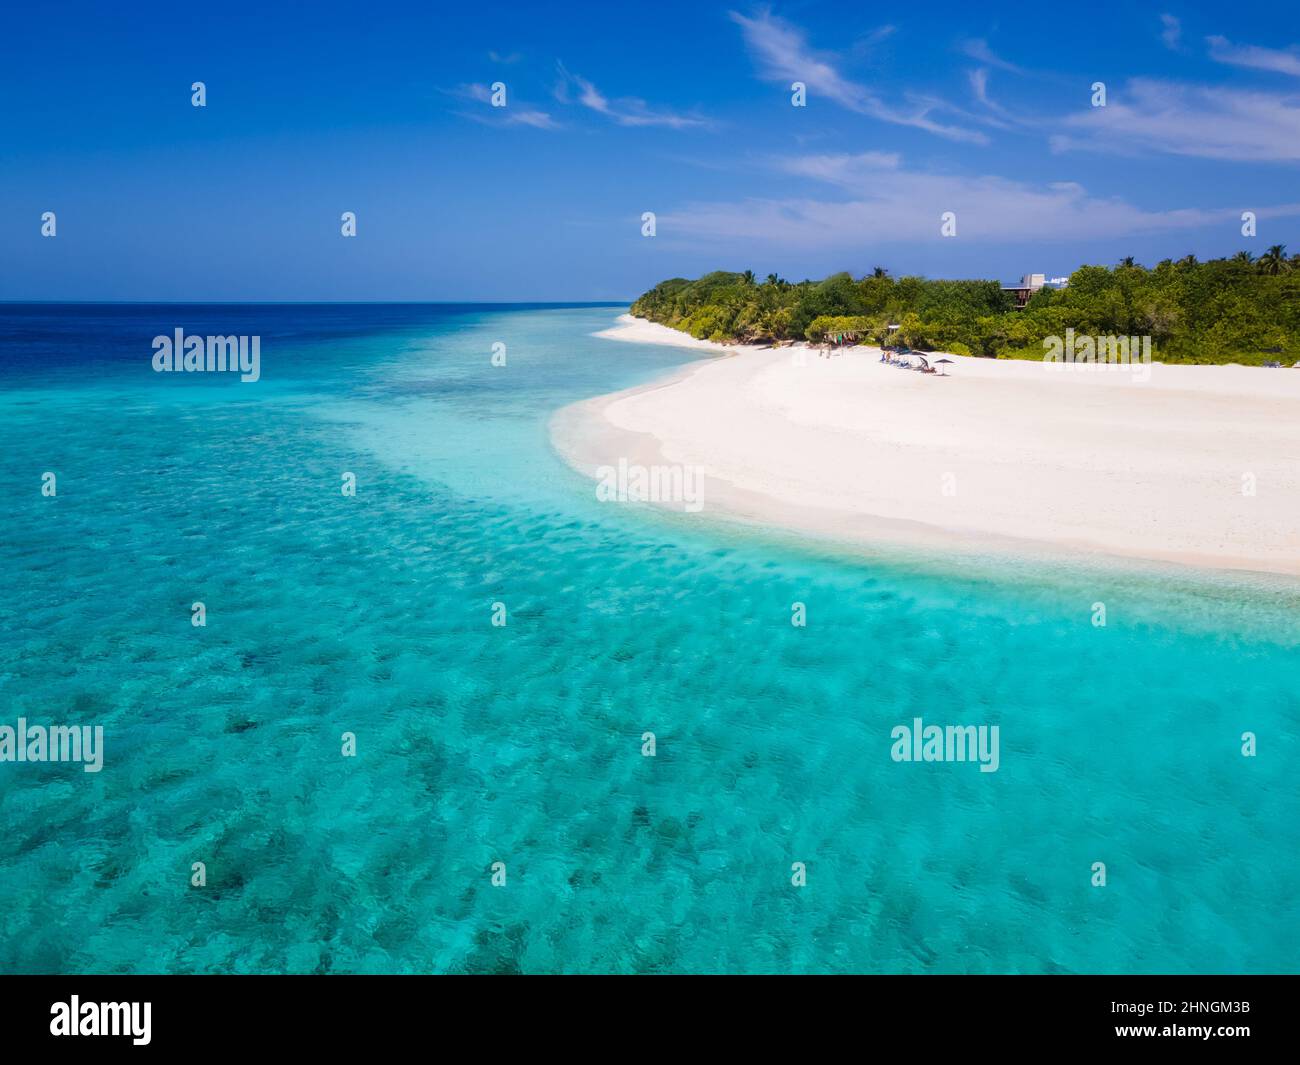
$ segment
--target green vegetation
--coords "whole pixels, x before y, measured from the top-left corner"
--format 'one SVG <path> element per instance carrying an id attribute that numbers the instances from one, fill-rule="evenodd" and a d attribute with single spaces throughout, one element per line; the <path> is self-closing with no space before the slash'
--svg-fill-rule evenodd
<path id="1" fill-rule="evenodd" d="M 892 278 L 882 267 L 860 280 L 842 272 L 820 281 L 787 282 L 772 274 L 760 283 L 752 273 L 715 272 L 694 281 L 677 278 L 660 283 L 633 303 L 632 313 L 705 339 L 742 342 L 834 339 L 841 336 L 850 342 L 879 343 L 890 336 L 889 323 L 900 326 L 891 336 L 912 347 L 1000 358 L 1042 358 L 1044 337 L 1063 336 L 1070 327 L 1080 336 L 1151 336 L 1154 357 L 1167 362 L 1237 363 L 1294 362 L 1300 359 L 1300 255 L 1288 258 L 1279 244 L 1254 261 L 1248 252 L 1202 263 L 1191 256 L 1147 269 L 1127 258 L 1115 267 L 1085 266 L 1074 272 L 1066 289 L 1043 288 L 1017 311 L 1014 298 L 995 281 L 942 281 L 912 277 Z"/>

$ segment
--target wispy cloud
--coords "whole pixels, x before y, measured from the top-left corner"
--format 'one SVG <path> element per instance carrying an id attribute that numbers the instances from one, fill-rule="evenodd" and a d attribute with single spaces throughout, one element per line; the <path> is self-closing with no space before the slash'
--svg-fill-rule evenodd
<path id="1" fill-rule="evenodd" d="M 508 65 L 516 63 L 522 58 L 521 54 L 516 52 L 508 53 L 500 53 L 494 50 L 488 52 L 489 58 L 494 62 Z"/>
<path id="2" fill-rule="evenodd" d="M 1107 106 L 1083 110 L 1061 120 L 1069 132 L 1052 137 L 1051 146 L 1058 151 L 1085 149 L 1136 153 L 1152 150 L 1177 155 L 1241 161 L 1300 161 L 1300 96 L 1167 82 L 1150 79 L 1133 79 L 1122 94 L 1112 93 Z"/>
<path id="3" fill-rule="evenodd" d="M 931 99 L 914 99 L 904 106 L 889 105 L 869 88 L 845 76 L 838 68 L 834 56 L 814 51 L 800 29 L 764 11 L 748 17 L 733 11 L 730 16 L 741 28 L 746 45 L 758 67 L 760 78 L 787 85 L 795 81 L 803 81 L 812 96 L 827 99 L 850 111 L 895 124 L 914 127 L 957 141 L 984 144 L 989 140 L 982 132 L 936 122 L 930 115 L 947 107 L 942 101 Z"/>
<path id="4" fill-rule="evenodd" d="M 989 92 L 989 70 L 985 68 L 978 68 L 968 72 L 968 79 L 975 99 L 987 110 L 987 114 L 979 116 L 979 120 L 1002 129 L 1007 129 L 1017 124 L 1021 125 L 1028 124 L 1024 118 L 1017 115 L 992 98 Z"/>
<path id="5" fill-rule="evenodd" d="M 568 70 L 559 63 L 560 78 L 555 91 L 556 98 L 563 103 L 577 103 L 621 125 L 631 127 L 662 127 L 676 129 L 703 128 L 711 125 L 710 120 L 697 114 L 684 114 L 661 108 L 652 108 L 643 100 L 632 97 L 613 99 L 606 97 L 592 82 Z"/>
<path id="6" fill-rule="evenodd" d="M 690 240 L 792 248 L 860 247 L 864 244 L 939 239 L 942 212 L 956 212 L 959 237 L 991 243 L 1037 241 L 1087 240 L 1192 229 L 1239 220 L 1240 207 L 1146 210 L 1118 197 L 1098 197 L 1075 182 L 1036 184 L 995 176 L 965 176 L 908 169 L 895 154 L 867 153 L 792 157 L 773 162 L 782 172 L 837 189 L 842 198 L 747 199 L 739 202 L 698 203 L 660 214 L 661 231 L 675 231 Z M 1300 215 L 1300 203 L 1266 208 L 1269 216 Z"/>
<path id="7" fill-rule="evenodd" d="M 962 42 L 960 49 L 964 55 L 986 65 L 1014 73 L 1023 73 L 1022 68 L 1000 57 L 994 53 L 986 40 L 982 39 L 971 39 Z"/>
<path id="8" fill-rule="evenodd" d="M 977 100 L 984 104 L 992 106 L 992 102 L 989 98 L 987 93 L 988 73 L 987 68 L 979 68 L 969 72 L 969 80 Z"/>
<path id="9" fill-rule="evenodd" d="M 1206 38 L 1209 48 L 1209 55 L 1212 60 L 1223 64 L 1300 76 L 1300 49 L 1294 46 L 1286 49 L 1273 49 L 1250 45 L 1235 45 L 1222 36 L 1211 36 Z"/>
<path id="10" fill-rule="evenodd" d="M 488 87 L 480 84 L 461 84 L 449 93 L 461 100 L 487 105 L 486 109 L 459 113 L 464 117 L 483 123 L 497 125 L 521 125 L 539 129 L 552 130 L 561 128 L 550 114 L 534 107 L 511 101 L 507 92 L 507 107 L 491 107 L 492 94 Z"/>
<path id="11" fill-rule="evenodd" d="M 549 113 L 534 109 L 516 109 L 508 114 L 504 120 L 506 124 L 526 125 L 534 128 L 551 130 L 560 128 L 559 124 L 551 117 Z"/>
<path id="12" fill-rule="evenodd" d="M 900 153 L 873 152 L 851 153 L 834 153 L 780 158 L 771 163 L 774 168 L 793 175 L 812 178 L 827 183 L 850 186 L 860 183 L 882 171 L 899 169 L 903 160 Z"/>
<path id="13" fill-rule="evenodd" d="M 1181 22 L 1176 16 L 1165 13 L 1160 16 L 1162 24 L 1161 39 L 1165 47 L 1170 50 L 1178 50 L 1181 44 Z"/>
<path id="14" fill-rule="evenodd" d="M 897 28 L 892 25 L 883 25 L 870 33 L 854 42 L 850 50 L 851 54 L 856 58 L 863 59 L 868 58 L 877 51 L 879 46 L 895 34 Z"/>

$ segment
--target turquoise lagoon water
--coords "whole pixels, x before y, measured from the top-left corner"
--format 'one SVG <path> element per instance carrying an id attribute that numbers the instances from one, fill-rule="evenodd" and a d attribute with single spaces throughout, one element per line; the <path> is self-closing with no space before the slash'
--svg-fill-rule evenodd
<path id="1" fill-rule="evenodd" d="M 653 378 L 692 355 L 591 338 L 619 312 L 613 307 L 7 307 L 0 307 L 0 497 L 3 501 L 0 721 L 104 725 L 105 767 L 0 763 L 0 972 L 1294 972 L 1300 940 L 1300 710 L 1295 583 L 1096 567 L 984 566 L 944 559 L 845 559 L 796 541 L 603 504 L 551 451 L 546 422 L 562 404 Z M 151 373 L 151 337 L 175 329 L 263 337 L 260 383 Z M 917 716 L 929 723 L 1000 725 L 1001 768 L 892 762 L 890 729 Z M 808 627 L 790 625 L 792 601 L 807 603 Z M 1258 757 L 1241 757 L 1242 732 L 1258 734 Z M 58 474 L 57 497 L 40 496 L 42 472 Z M 490 366 L 492 342 L 507 344 L 507 367 Z M 340 757 L 342 733 L 357 735 L 357 757 Z M 1091 603 L 1107 603 L 1107 627 L 1091 625 Z M 195 861 L 207 863 L 207 887 L 189 885 Z M 206 603 L 207 627 L 190 625 L 192 602 Z M 642 732 L 657 734 L 657 757 L 641 756 Z M 791 886 L 791 863 L 806 862 L 807 886 Z M 356 498 L 339 493 L 342 472 L 356 473 Z M 495 601 L 508 608 L 505 628 L 490 625 Z M 1107 886 L 1090 885 L 1096 861 L 1106 863 Z M 506 886 L 491 885 L 492 863 L 505 863 Z"/>

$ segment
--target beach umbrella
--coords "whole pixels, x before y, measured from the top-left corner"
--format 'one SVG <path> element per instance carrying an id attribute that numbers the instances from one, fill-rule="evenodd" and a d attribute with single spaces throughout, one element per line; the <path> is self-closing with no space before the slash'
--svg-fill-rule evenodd
<path id="1" fill-rule="evenodd" d="M 941 358 L 936 361 L 936 365 L 943 364 L 952 364 L 953 360 L 946 358 Z M 946 371 L 940 371 L 940 375 L 946 376 Z"/>

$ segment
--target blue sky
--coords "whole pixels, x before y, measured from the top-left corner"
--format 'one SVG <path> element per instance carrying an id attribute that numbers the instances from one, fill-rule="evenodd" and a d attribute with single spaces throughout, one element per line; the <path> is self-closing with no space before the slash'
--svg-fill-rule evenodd
<path id="1" fill-rule="evenodd" d="M 67 5 L 9 7 L 0 55 L 0 299 L 577 300 L 632 297 L 664 277 L 746 268 L 796 279 L 884 265 L 896 274 L 1013 279 L 1030 270 L 1062 275 L 1087 262 L 1216 255 L 1300 242 L 1300 17 L 1289 5 L 1030 5 L 920 4 L 383 4 Z M 340 236 L 341 212 L 357 212 L 358 237 Z M 941 212 L 957 214 L 957 237 L 940 237 Z M 807 83 L 807 107 L 790 106 L 792 81 Z M 43 211 L 57 212 L 57 237 L 40 236 Z M 1244 210 L 1258 213 L 1258 236 L 1240 235 Z M 190 106 L 192 82 L 207 84 L 207 107 Z M 642 212 L 657 213 L 657 236 L 641 237 Z M 491 83 L 506 84 L 507 107 L 487 101 Z M 1090 106 L 1095 81 L 1106 83 L 1107 107 Z"/>

